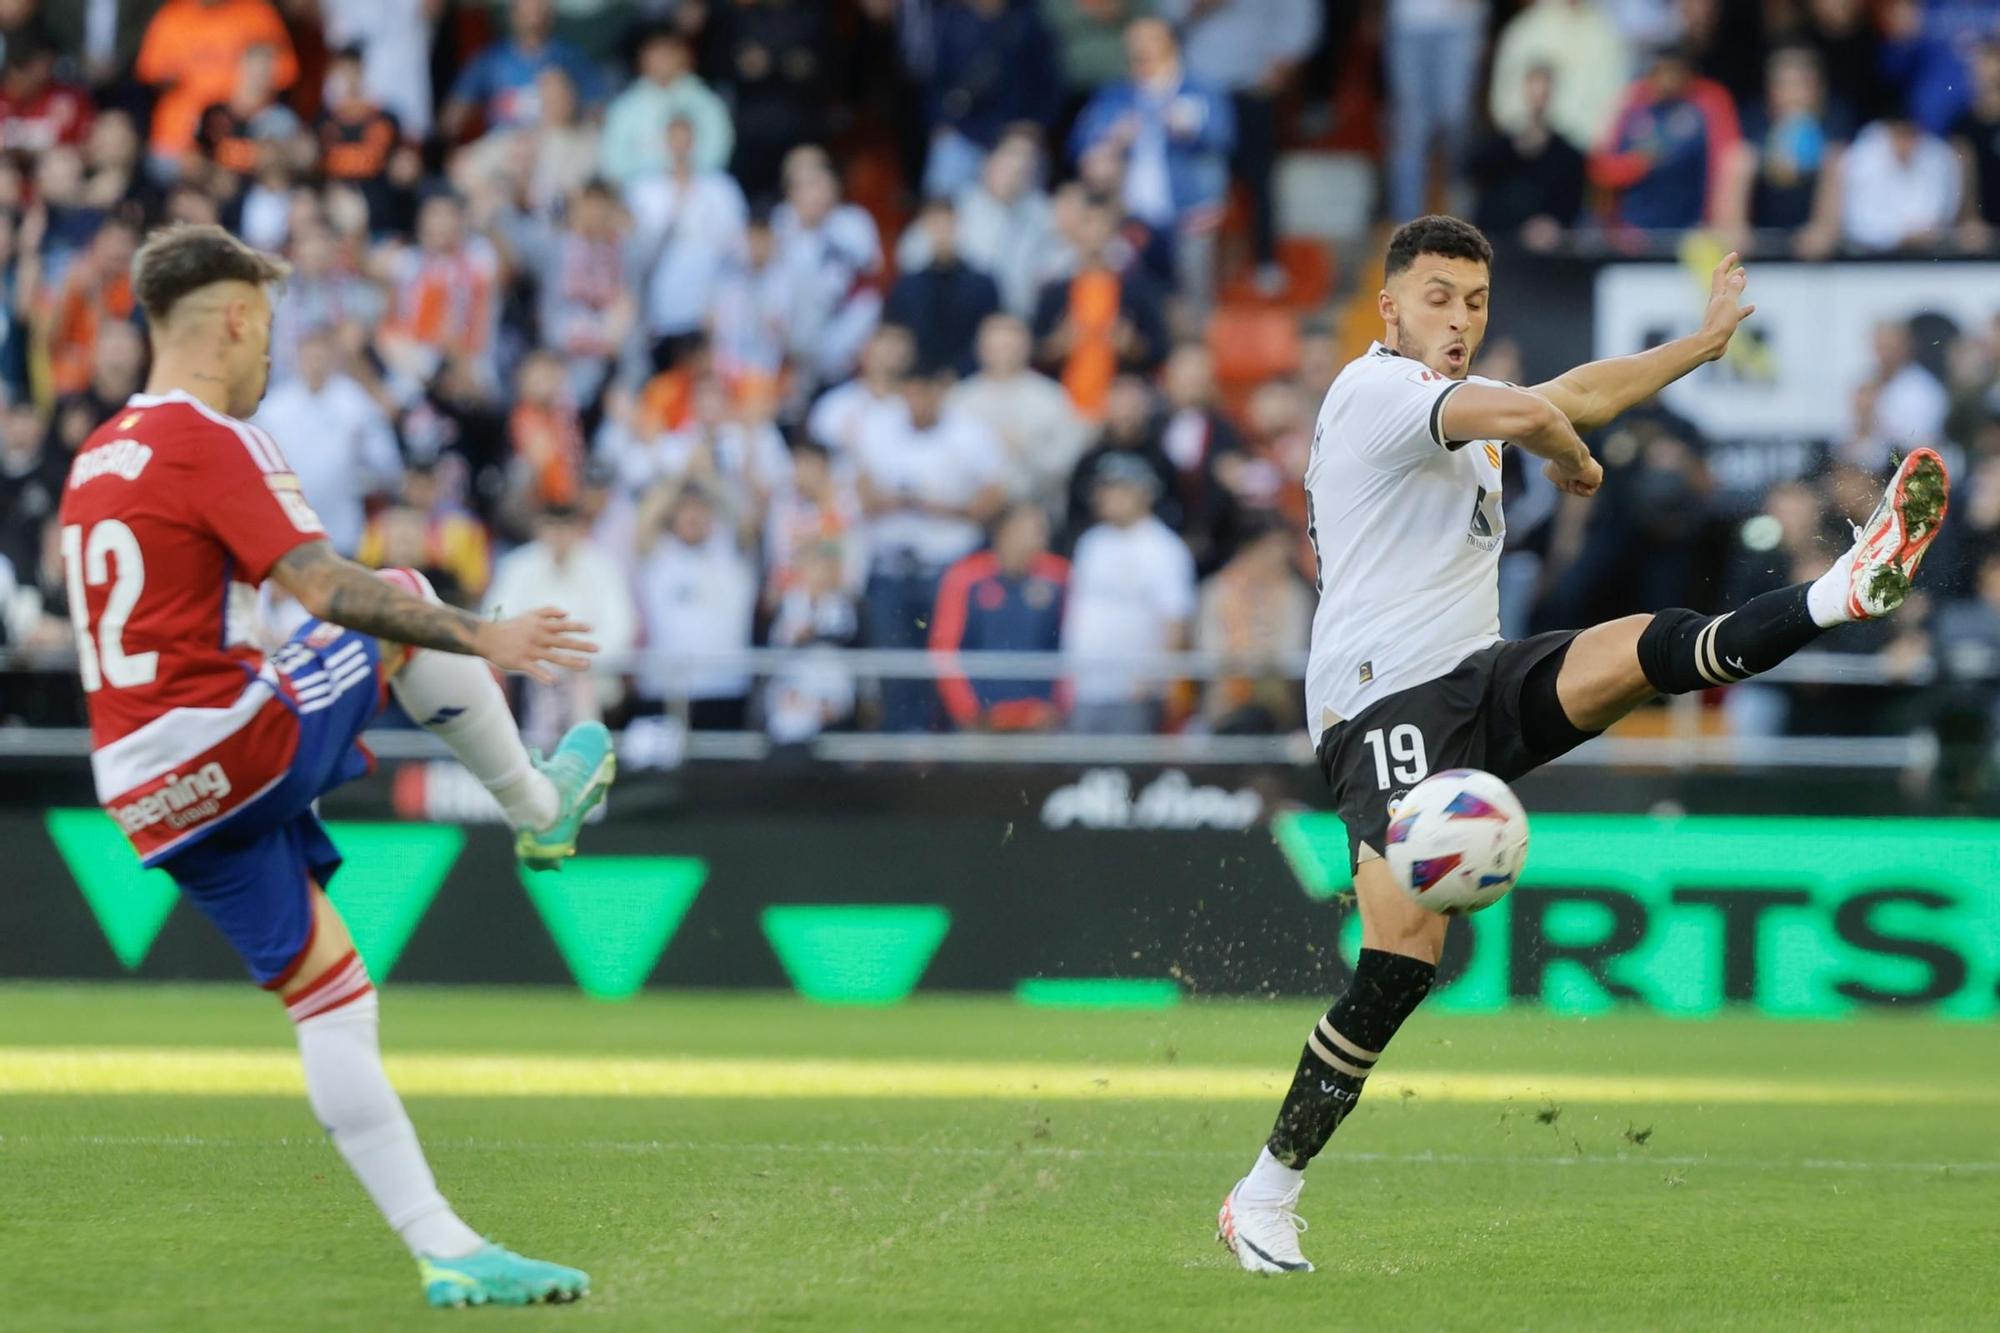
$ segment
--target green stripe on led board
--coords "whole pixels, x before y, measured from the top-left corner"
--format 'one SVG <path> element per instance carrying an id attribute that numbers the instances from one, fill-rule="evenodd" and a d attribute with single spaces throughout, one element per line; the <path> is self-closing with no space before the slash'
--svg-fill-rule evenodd
<path id="1" fill-rule="evenodd" d="M 1016 1000 L 1024 1004 L 1041 1007 L 1077 1009 L 1139 1009 L 1172 1007 L 1182 999 L 1179 983 L 1169 978 L 1031 978 L 1022 980 L 1015 989 Z"/>

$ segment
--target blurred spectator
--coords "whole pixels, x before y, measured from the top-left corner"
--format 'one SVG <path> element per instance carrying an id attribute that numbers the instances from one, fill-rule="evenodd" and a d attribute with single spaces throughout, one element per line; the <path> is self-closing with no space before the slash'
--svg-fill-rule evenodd
<path id="1" fill-rule="evenodd" d="M 87 140 L 95 112 L 88 90 L 55 81 L 55 51 L 32 41 L 9 41 L 6 45 L 4 64 L 0 64 L 0 149 L 32 156 L 58 146 L 80 146 Z"/>
<path id="2" fill-rule="evenodd" d="M 437 0 L 317 0 L 325 22 L 325 44 L 333 51 L 357 50 L 361 63 L 361 96 L 385 109 L 414 142 L 430 138 L 434 123 L 431 59 L 432 27 L 443 7 Z"/>
<path id="3" fill-rule="evenodd" d="M 1294 536 L 1281 525 L 1267 524 L 1253 530 L 1233 559 L 1201 585 L 1194 634 L 1194 649 L 1223 658 L 1227 674 L 1213 682 L 1205 694 L 1202 711 L 1211 729 L 1218 734 L 1275 734 L 1295 728 L 1301 700 L 1291 662 L 1307 652 L 1316 599 L 1297 574 L 1293 561 Z"/>
<path id="4" fill-rule="evenodd" d="M 854 460 L 867 527 L 870 566 L 864 622 L 869 645 L 884 648 L 915 648 L 924 645 L 942 572 L 982 542 L 982 526 L 1005 501 L 1005 455 L 998 441 L 977 418 L 945 407 L 948 376 L 929 371 L 908 376 L 902 386 L 907 411 L 868 413 Z M 928 680 L 890 679 L 882 683 L 883 726 L 896 731 L 929 730 L 936 698 Z"/>
<path id="5" fill-rule="evenodd" d="M 1862 129 L 1844 160 L 1842 220 L 1845 239 L 1855 248 L 1867 251 L 1930 248 L 1945 236 L 1959 217 L 1964 171 L 1952 148 L 1908 116 L 1900 113 Z"/>
<path id="6" fill-rule="evenodd" d="M 1400 221 L 1428 213 L 1433 147 L 1442 151 L 1447 182 L 1455 177 L 1473 125 L 1473 99 L 1479 76 L 1479 62 L 1487 20 L 1488 0 L 1388 0 L 1384 49 L 1390 106 L 1391 139 L 1386 174 L 1390 218 Z"/>
<path id="7" fill-rule="evenodd" d="M 797 745 L 828 729 L 849 723 L 857 703 L 854 677 L 839 651 L 854 644 L 859 633 L 859 615 L 853 589 L 843 582 L 843 555 L 841 545 L 822 541 L 800 552 L 796 579 L 780 600 L 768 635 L 772 647 L 812 650 L 800 661 L 773 676 L 764 693 L 767 732 L 777 745 Z"/>
<path id="8" fill-rule="evenodd" d="M 1969 249 L 1982 249 L 1990 242 L 1994 229 L 2000 228 L 2000 37 L 1979 47 L 1972 62 L 1973 99 L 1953 131 L 1967 165 L 1968 185 L 1962 240 Z"/>
<path id="9" fill-rule="evenodd" d="M 1093 446 L 1080 456 L 1070 477 L 1065 527 L 1068 540 L 1073 544 L 1097 516 L 1097 492 L 1107 469 L 1133 459 L 1143 464 L 1152 476 L 1155 511 L 1173 528 L 1183 520 L 1175 487 L 1179 479 L 1175 466 L 1163 452 L 1155 425 L 1154 399 L 1148 384 L 1137 376 L 1120 376 L 1112 386 L 1103 425 Z"/>
<path id="10" fill-rule="evenodd" d="M 1112 380 L 1122 369 L 1151 373 L 1166 355 L 1168 338 L 1164 316 L 1152 283 L 1138 270 L 1117 271 L 1110 262 L 1116 217 L 1107 205 L 1083 203 L 1076 219 L 1077 267 L 1073 276 L 1045 284 L 1038 299 L 1033 325 L 1040 361 L 1059 377 L 1081 415 L 1092 421 L 1102 417 Z"/>
<path id="11" fill-rule="evenodd" d="M 295 231 L 289 255 L 294 268 L 277 301 L 271 341 L 272 377 L 280 382 L 296 374 L 297 346 L 308 331 L 327 329 L 339 331 L 342 339 L 357 338 L 380 322 L 386 306 L 380 289 L 342 263 L 340 243 L 323 223 L 314 222 Z"/>
<path id="12" fill-rule="evenodd" d="M 1800 37 L 1817 55 L 1829 92 L 1829 105 L 1852 126 L 1877 118 L 1890 105 L 1880 68 L 1880 41 L 1868 11 L 1867 0 L 1805 0 Z"/>
<path id="13" fill-rule="evenodd" d="M 710 317 L 716 284 L 728 258 L 742 247 L 748 208 L 740 187 L 725 171 L 701 168 L 696 161 L 693 123 L 675 118 L 666 126 L 666 170 L 630 181 L 625 194 L 633 218 L 634 244 L 645 274 L 645 325 L 656 368 L 666 368 L 682 360 L 689 339 L 703 331 Z"/>
<path id="14" fill-rule="evenodd" d="M 225 198 L 233 195 L 268 162 L 276 160 L 294 167 L 310 165 L 314 152 L 296 112 L 277 100 L 278 50 L 267 44 L 258 44 L 242 52 L 233 89 L 226 98 L 204 108 L 197 119 L 195 146 L 203 163 L 215 173 L 212 189 Z"/>
<path id="15" fill-rule="evenodd" d="M 303 337 L 297 350 L 297 376 L 274 386 L 252 420 L 274 437 L 298 476 L 301 488 L 326 528 L 328 539 L 340 553 L 352 556 L 358 548 L 365 519 L 363 501 L 371 494 L 396 492 L 400 488 L 402 460 L 390 421 L 360 385 L 339 369 L 340 351 L 331 330 L 314 330 Z"/>
<path id="16" fill-rule="evenodd" d="M 732 410 L 726 391 L 712 374 L 696 380 L 693 419 L 687 426 L 660 437 L 642 457 L 631 457 L 621 469 L 621 479 L 629 489 L 638 490 L 659 479 L 692 481 L 703 486 L 722 519 L 753 541 L 761 532 L 768 503 L 791 482 L 792 464 L 782 436 L 768 419 L 750 418 Z"/>
<path id="17" fill-rule="evenodd" d="M 1968 74 L 1953 35 L 1938 19 L 1945 5 L 1919 0 L 1888 0 L 1878 7 L 1882 34 L 1878 63 L 1891 97 L 1899 99 L 1910 115 L 1931 136 L 1948 134 L 1969 104 Z"/>
<path id="18" fill-rule="evenodd" d="M 741 652 L 749 648 L 757 598 L 755 573 L 725 525 L 719 523 L 715 501 L 701 485 L 664 483 L 649 494 L 638 521 L 637 597 L 647 652 L 634 676 L 638 695 L 653 712 L 678 699 L 688 700 L 688 725 L 695 730 L 740 730 L 745 725 L 751 673 L 731 666 L 687 665 L 671 659 Z"/>
<path id="19" fill-rule="evenodd" d="M 44 523 L 56 515 L 71 458 L 57 449 L 33 403 L 24 399 L 0 407 L 0 557 L 11 565 L 20 584 L 32 583 L 40 561 Z"/>
<path id="20" fill-rule="evenodd" d="M 726 170 L 734 145 L 734 131 L 726 103 L 694 73 L 694 54 L 686 39 L 670 28 L 651 28 L 641 39 L 637 57 L 638 77 L 612 101 L 606 113 L 600 157 L 603 173 L 616 184 L 627 185 L 643 177 L 657 176 L 670 170 L 667 130 L 674 121 L 684 121 L 692 132 L 692 157 L 697 170 L 705 172 Z"/>
<path id="21" fill-rule="evenodd" d="M 1009 131 L 985 159 L 978 182 L 957 197 L 957 249 L 968 265 L 994 277 L 1004 308 L 1025 318 L 1031 315 L 1055 239 L 1050 201 L 1036 182 L 1040 167 L 1039 137 L 1030 131 Z M 926 265 L 932 256 L 929 240 L 921 215 L 904 233 L 897 246 L 897 265 L 906 272 Z"/>
<path id="22" fill-rule="evenodd" d="M 1046 131 L 1060 110 L 1060 74 L 1052 37 L 1031 0 L 943 0 L 932 9 L 932 60 L 926 83 L 926 110 L 932 135 L 922 185 L 927 196 L 950 196 L 971 185 L 979 174 L 982 160 L 1010 127 L 1026 124 Z"/>
<path id="23" fill-rule="evenodd" d="M 198 121 L 203 109 L 228 99 L 236 87 L 243 55 L 255 46 L 270 46 L 276 54 L 272 82 L 279 91 L 291 87 L 299 73 L 292 45 L 277 9 L 266 0 L 166 0 L 150 20 L 134 71 L 139 81 L 157 90 L 159 97 L 152 114 L 150 145 L 154 172 L 165 180 L 174 179 L 185 154 L 194 145 Z"/>
<path id="24" fill-rule="evenodd" d="M 1241 513 L 1284 521 L 1298 540 L 1296 550 L 1302 572 L 1314 570 L 1314 557 L 1303 537 L 1307 524 L 1304 489 L 1294 480 L 1303 476 L 1309 459 L 1316 407 L 1308 403 L 1288 380 L 1271 380 L 1255 389 L 1247 406 L 1242 449 L 1217 461 L 1215 471 Z"/>
<path id="25" fill-rule="evenodd" d="M 1060 53 L 1060 66 L 1069 96 L 1072 110 L 1090 94 L 1122 77 L 1126 71 L 1125 31 L 1131 22 L 1154 12 L 1154 0 L 1038 0 L 1041 16 L 1055 37 Z"/>
<path id="26" fill-rule="evenodd" d="M 497 383 L 494 345 L 500 296 L 498 254 L 484 237 L 468 236 L 463 206 L 450 194 L 434 194 L 420 206 L 415 247 L 403 246 L 388 257 L 385 268 L 392 292 L 388 319 L 378 333 L 377 346 L 384 362 L 394 371 L 417 382 L 427 381 L 447 358 L 464 358 L 488 384 Z"/>
<path id="27" fill-rule="evenodd" d="M 553 352 L 540 348 L 524 358 L 516 374 L 515 403 L 508 424 L 517 481 L 516 489 L 532 512 L 552 505 L 575 507 L 579 498 L 585 452 L 581 421 L 576 406 L 568 397 L 563 359 Z"/>
<path id="28" fill-rule="evenodd" d="M 510 38 L 479 52 L 460 72 L 443 107 L 440 123 L 447 139 L 462 139 L 480 122 L 490 131 L 537 124 L 543 115 L 541 74 L 550 69 L 560 70 L 585 106 L 601 102 L 601 78 L 595 67 L 574 48 L 553 36 L 555 17 L 553 0 L 510 0 Z"/>
<path id="29" fill-rule="evenodd" d="M 405 225 L 411 210 L 407 202 L 422 170 L 421 158 L 404 140 L 405 125 L 379 102 L 364 82 L 358 46 L 336 53 L 329 68 L 318 131 L 321 167 L 329 180 L 348 183 L 367 199 L 371 230 L 381 231 Z"/>
<path id="30" fill-rule="evenodd" d="M 1107 458 L 1097 471 L 1091 499 L 1097 522 L 1078 541 L 1073 559 L 1068 608 L 1062 627 L 1062 648 L 1070 674 L 1073 731 L 1095 734 L 1148 734 L 1160 729 L 1166 684 L 1124 664 L 1135 656 L 1185 649 L 1189 622 L 1195 608 L 1195 567 L 1185 544 L 1151 512 L 1159 494 L 1157 474 L 1138 456 Z"/>
<path id="31" fill-rule="evenodd" d="M 91 362 L 91 379 L 83 390 L 58 398 L 52 418 L 53 454 L 66 460 L 92 431 L 111 418 L 142 385 L 147 353 L 144 338 L 136 325 L 124 320 L 107 320 L 98 329 Z"/>
<path id="32" fill-rule="evenodd" d="M 738 402 L 773 404 L 779 402 L 786 361 L 790 319 L 797 296 L 789 272 L 778 261 L 776 239 L 767 214 L 751 214 L 735 251 L 725 257 L 716 278 L 710 313 L 709 334 L 715 371 Z"/>
<path id="33" fill-rule="evenodd" d="M 1235 543 L 1238 523 L 1235 499 L 1221 478 L 1242 445 L 1240 434 L 1220 405 L 1213 353 L 1202 343 L 1183 343 L 1169 357 L 1162 378 L 1167 414 L 1159 435 L 1161 451 L 1173 468 L 1172 493 L 1177 497 L 1180 522 L 1176 525 L 1203 575 L 1212 572 L 1227 559 Z"/>
<path id="34" fill-rule="evenodd" d="M 90 383 L 92 354 L 100 324 L 106 320 L 134 318 L 135 308 L 128 271 L 139 240 L 134 226 L 114 216 L 102 222 L 85 251 L 70 263 L 57 289 L 48 295 L 36 315 L 37 340 L 47 361 L 50 387 L 59 395 L 80 392 Z M 33 235 L 24 227 L 21 244 L 29 246 Z"/>
<path id="35" fill-rule="evenodd" d="M 980 326 L 977 346 L 978 372 L 953 388 L 949 405 L 982 421 L 997 438 L 1007 454 L 1007 473 L 1013 495 L 1053 508 L 1087 438 L 1088 430 L 1060 385 L 1029 367 L 1031 341 L 1027 326 L 1009 313 L 988 316 Z"/>
<path id="36" fill-rule="evenodd" d="M 921 267 L 905 271 L 891 289 L 883 315 L 887 321 L 908 328 L 929 361 L 969 373 L 974 365 L 974 344 L 981 321 L 999 309 L 999 293 L 992 278 L 967 264 L 958 250 L 958 213 L 949 199 L 936 198 L 925 203 L 917 223 L 923 231 L 930 259 Z"/>
<path id="37" fill-rule="evenodd" d="M 614 665 L 629 653 L 636 639 L 638 618 L 629 585 L 615 561 L 590 538 L 577 511 L 558 504 L 538 516 L 535 539 L 502 558 L 483 608 L 489 617 L 516 615 L 539 606 L 560 606 L 571 618 L 590 625 L 590 638 L 599 645 L 602 666 L 585 673 L 560 672 L 554 686 L 526 681 L 522 714 L 523 739 L 550 751 L 570 724 L 599 717 L 603 708 L 615 703 L 621 693 Z"/>
<path id="38" fill-rule="evenodd" d="M 789 156 L 797 147 L 823 138 L 828 75 L 826 58 L 832 44 L 826 7 L 808 0 L 737 0 L 731 5 L 713 8 L 713 45 L 719 57 L 718 81 L 727 85 L 733 100 L 736 143 L 731 169 L 749 197 L 763 200 L 776 190 L 782 174 L 788 196 L 791 188 Z"/>
<path id="39" fill-rule="evenodd" d="M 1303 396 L 1311 404 L 1318 405 L 1349 358 L 1332 324 L 1323 318 L 1309 318 L 1303 321 L 1299 333 L 1299 364 L 1294 382 Z"/>
<path id="40" fill-rule="evenodd" d="M 1656 51 L 1645 74 L 1632 84 L 1611 131 L 1588 162 L 1591 181 L 1616 196 L 1614 219 L 1624 226 L 1645 231 L 1687 229 L 1714 217 L 1725 167 L 1740 137 L 1735 107 L 1722 86 L 1695 73 L 1689 53 L 1676 47 Z"/>
<path id="41" fill-rule="evenodd" d="M 896 417 L 908 411 L 897 389 L 915 362 L 915 344 L 908 330 L 896 324 L 883 324 L 871 334 L 861 353 L 859 373 L 852 379 L 823 393 L 813 405 L 806 423 L 808 437 L 827 449 L 838 467 L 856 467 L 864 437 L 872 431 L 871 418 L 882 412 Z"/>
<path id="42" fill-rule="evenodd" d="M 1791 232 L 1795 254 L 1814 260 L 1828 256 L 1838 244 L 1840 219 L 1840 169 L 1849 128 L 1829 112 L 1817 60 L 1808 47 L 1780 47 L 1769 60 L 1764 104 L 1746 116 L 1746 134 L 1730 162 L 1718 218 L 1735 249 L 1746 250 L 1750 230 Z"/>
<path id="43" fill-rule="evenodd" d="M 411 461 L 444 463 L 455 459 L 464 466 L 466 486 L 461 495 L 489 524 L 493 522 L 505 497 L 513 455 L 508 408 L 478 369 L 465 358 L 447 359 L 438 373 L 402 412 L 397 424 Z"/>
<path id="44" fill-rule="evenodd" d="M 853 482 L 834 467 L 830 453 L 820 444 L 807 439 L 792 450 L 790 482 L 775 490 L 764 523 L 765 602 L 775 608 L 804 582 L 803 564 L 808 552 L 831 550 L 838 563 L 840 586 L 857 595 L 864 585 L 868 564 L 860 502 Z"/>
<path id="45" fill-rule="evenodd" d="M 455 499 L 442 476 L 438 462 L 413 462 L 404 470 L 402 492 L 396 502 L 369 519 L 354 558 L 370 568 L 413 566 L 424 571 L 441 590 L 445 579 L 458 595 L 445 599 L 460 605 L 476 605 L 486 592 L 492 576 L 490 541 L 484 525 Z M 463 473 L 462 464 L 447 458 L 450 472 Z M 520 600 L 520 607 L 534 604 Z"/>
<path id="46" fill-rule="evenodd" d="M 626 257 L 627 216 L 609 187 L 594 179 L 573 193 L 562 224 L 554 233 L 540 269 L 538 324 L 544 344 L 564 357 L 570 400 L 587 405 L 595 400 L 636 322 L 637 305 L 629 291 Z"/>
<path id="47" fill-rule="evenodd" d="M 1489 113 L 1497 132 L 1512 138 L 1540 118 L 1572 147 L 1584 151 L 1598 144 L 1607 133 L 1625 93 L 1633 55 L 1627 40 L 1599 0 L 1534 0 L 1504 26 L 1497 43 L 1490 78 Z M 1545 115 L 1536 116 L 1530 73 L 1537 68 L 1548 72 Z"/>
<path id="48" fill-rule="evenodd" d="M 792 328 L 792 352 L 797 370 L 813 383 L 830 384 L 852 373 L 860 350 L 881 315 L 883 256 L 873 217 L 858 206 L 841 201 L 838 182 L 824 150 L 800 147 L 787 157 L 784 169 L 785 201 L 772 216 L 780 261 L 799 296 Z M 768 0 L 750 13 L 779 12 Z"/>
<path id="49" fill-rule="evenodd" d="M 995 520 L 991 550 L 976 552 L 951 565 L 940 584 L 928 644 L 936 652 L 1055 652 L 1060 648 L 1069 563 L 1050 552 L 1047 513 L 1037 504 L 1017 500 Z M 952 726 L 961 731 L 1041 731 L 1054 729 L 1061 720 L 1054 679 L 968 679 L 961 669 L 940 673 L 936 688 Z"/>
<path id="50" fill-rule="evenodd" d="M 1221 223 L 1228 187 L 1227 161 L 1235 141 L 1234 112 L 1224 94 L 1187 75 L 1172 28 L 1155 18 L 1132 22 L 1125 35 L 1130 79 L 1104 88 L 1083 109 L 1069 139 L 1071 155 L 1081 163 L 1096 153 L 1122 164 L 1124 209 L 1159 234 L 1172 237 L 1178 293 L 1189 302 L 1194 319 L 1206 318 L 1213 291 L 1215 234 Z"/>
<path id="51" fill-rule="evenodd" d="M 1159 0 L 1158 13 L 1180 31 L 1189 72 L 1203 84 L 1226 92 L 1232 98 L 1235 128 L 1232 170 L 1248 192 L 1253 251 L 1260 288 L 1273 293 L 1282 290 L 1284 279 L 1277 262 L 1276 210 L 1271 188 L 1278 147 L 1277 109 L 1279 96 L 1289 90 L 1294 74 L 1319 41 L 1322 19 L 1320 0 Z"/>
<path id="52" fill-rule="evenodd" d="M 1903 321 L 1881 321 L 1873 331 L 1876 371 L 1872 378 L 1857 389 L 1855 418 L 1848 439 L 1839 452 L 1844 460 L 1868 471 L 1879 471 L 1887 467 L 1890 457 L 1905 454 L 1917 446 L 1936 446 L 1943 441 L 1943 427 L 1950 404 L 1948 394 L 1935 375 L 1916 360 L 1912 329 Z"/>
<path id="53" fill-rule="evenodd" d="M 1472 152 L 1467 173 L 1479 192 L 1474 222 L 1492 237 L 1517 237 L 1534 250 L 1552 249 L 1578 220 L 1583 204 L 1586 160 L 1570 140 L 1554 129 L 1549 118 L 1553 89 L 1549 67 L 1538 65 L 1526 69 L 1521 96 L 1522 116 L 1514 130 L 1492 134 Z"/>
<path id="54" fill-rule="evenodd" d="M 91 131 L 84 150 L 86 169 L 84 201 L 90 207 L 109 211 L 123 207 L 148 218 L 158 214 L 162 198 L 156 186 L 144 176 L 142 162 L 143 144 L 129 114 L 116 109 L 99 112 L 91 122 Z"/>

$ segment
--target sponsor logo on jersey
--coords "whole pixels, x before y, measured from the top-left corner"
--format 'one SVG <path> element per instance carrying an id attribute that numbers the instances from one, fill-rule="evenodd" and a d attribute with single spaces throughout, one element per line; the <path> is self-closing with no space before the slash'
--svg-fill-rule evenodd
<path id="1" fill-rule="evenodd" d="M 68 489 L 77 489 L 89 481 L 108 475 L 115 475 L 127 481 L 135 480 L 151 460 L 154 451 L 148 446 L 130 438 L 118 438 L 81 453 L 74 459 L 69 472 Z"/>
<path id="2" fill-rule="evenodd" d="M 184 829 L 215 816 L 234 787 L 220 763 L 211 761 L 190 774 L 167 773 L 153 792 L 123 805 L 112 807 L 110 813 L 129 836 L 162 822 L 172 829 Z"/>

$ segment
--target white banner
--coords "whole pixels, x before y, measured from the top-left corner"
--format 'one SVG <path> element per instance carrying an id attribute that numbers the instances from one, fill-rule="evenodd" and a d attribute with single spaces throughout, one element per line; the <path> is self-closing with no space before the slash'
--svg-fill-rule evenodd
<path id="1" fill-rule="evenodd" d="M 1715 439 L 1839 439 L 1849 427 L 1855 388 L 1875 374 L 1872 327 L 1883 320 L 1905 321 L 1925 313 L 1944 317 L 1962 329 L 1985 328 L 2000 312 L 2000 263 L 1797 264 L 1752 262 L 1748 298 L 1758 310 L 1736 339 L 1751 355 L 1706 365 L 1666 390 L 1661 401 Z M 1697 329 L 1707 297 L 1707 276 L 1671 264 L 1613 264 L 1597 273 L 1595 292 L 1595 356 L 1625 355 Z"/>

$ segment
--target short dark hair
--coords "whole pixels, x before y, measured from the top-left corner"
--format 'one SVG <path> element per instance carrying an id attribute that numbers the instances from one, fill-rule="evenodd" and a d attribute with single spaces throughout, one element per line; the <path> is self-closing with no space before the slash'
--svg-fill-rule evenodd
<path id="1" fill-rule="evenodd" d="M 253 248 L 214 224 L 180 224 L 156 230 L 135 253 L 132 266 L 132 287 L 150 325 L 158 328 L 168 319 L 177 303 L 193 292 L 217 282 L 238 281 L 260 286 L 285 280 L 291 268 L 284 260 Z"/>
<path id="2" fill-rule="evenodd" d="M 1447 258 L 1471 260 L 1491 266 L 1493 252 L 1491 244 L 1477 227 L 1462 219 L 1447 215 L 1428 215 L 1411 220 L 1397 229 L 1390 239 L 1385 264 L 1385 276 L 1392 277 L 1408 269 L 1421 254 L 1432 254 Z"/>

